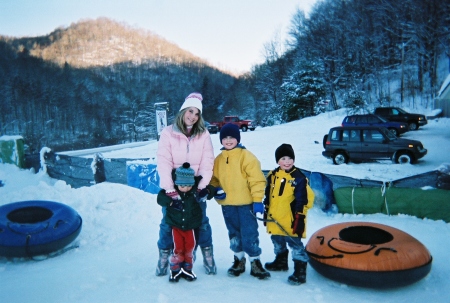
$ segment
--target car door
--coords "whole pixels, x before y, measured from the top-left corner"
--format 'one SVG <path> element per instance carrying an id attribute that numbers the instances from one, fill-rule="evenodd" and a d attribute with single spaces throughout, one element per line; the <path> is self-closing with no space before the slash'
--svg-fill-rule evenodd
<path id="1" fill-rule="evenodd" d="M 342 132 L 342 138 L 341 140 L 342 148 L 347 151 L 348 154 L 351 159 L 359 159 L 361 156 L 361 130 L 359 129 L 343 129 Z"/>
<path id="2" fill-rule="evenodd" d="M 361 145 L 361 157 L 364 159 L 377 159 L 388 158 L 390 157 L 389 146 L 388 142 L 385 140 L 385 136 L 381 133 L 379 129 L 364 129 L 362 136 L 363 141 Z"/>

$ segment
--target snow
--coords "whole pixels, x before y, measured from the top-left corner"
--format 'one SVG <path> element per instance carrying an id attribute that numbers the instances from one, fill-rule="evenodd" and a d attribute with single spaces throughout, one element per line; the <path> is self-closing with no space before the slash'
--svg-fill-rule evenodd
<path id="1" fill-rule="evenodd" d="M 328 215 L 314 207 L 308 214 L 308 237 L 321 228 L 334 223 L 353 221 L 374 222 L 391 226 L 407 232 L 424 244 L 433 255 L 433 266 L 428 276 L 414 284 L 405 287 L 387 290 L 380 290 L 350 286 L 325 278 L 308 265 L 306 285 L 296 286 L 287 285 L 287 278 L 292 272 L 292 260 L 288 272 L 272 272 L 269 280 L 261 281 L 250 276 L 248 262 L 246 273 L 236 278 L 227 277 L 226 271 L 232 264 L 233 258 L 220 208 L 214 200 L 209 201 L 207 211 L 213 231 L 215 258 L 218 268 L 217 276 L 208 276 L 203 272 L 201 253 L 193 268 L 199 278 L 194 282 L 181 281 L 176 284 L 169 283 L 167 276 L 157 277 L 154 273 L 158 255 L 156 244 L 162 209 L 156 204 L 156 196 L 125 185 L 106 182 L 91 186 L 74 189 L 63 181 L 52 179 L 43 171 L 36 174 L 29 170 L 22 170 L 11 164 L 0 164 L 0 205 L 23 200 L 46 200 L 64 203 L 75 209 L 83 219 L 82 232 L 70 246 L 76 246 L 62 254 L 51 257 L 39 257 L 34 260 L 0 258 L 0 290 L 2 302 L 171 302 L 179 301 L 213 302 L 332 302 L 336 303 L 371 302 L 447 302 L 450 295 L 450 264 L 447 260 L 450 234 L 450 224 L 443 221 L 436 221 L 404 215 L 390 216 L 381 214 L 365 215 L 336 214 Z M 329 128 L 340 124 L 346 113 L 341 110 L 294 122 L 241 133 L 241 142 L 260 159 L 263 169 L 275 169 L 274 150 L 282 143 L 292 143 L 296 154 L 296 165 L 306 170 L 383 181 L 389 181 L 437 169 L 444 170 L 450 161 L 448 154 L 450 143 L 450 119 L 445 118 L 430 120 L 428 125 L 414 132 L 408 132 L 402 137 L 420 139 L 429 153 L 415 165 L 400 165 L 385 161 L 337 166 L 322 156 L 322 138 Z M 150 141 L 144 145 L 101 152 L 105 158 L 150 158 L 153 162 L 158 142 Z M 261 258 L 262 263 L 274 260 L 273 247 L 268 234 L 260 222 L 260 243 L 263 251 Z M 212 137 L 216 155 L 220 150 L 219 135 L 215 133 Z M 97 150 L 77 151 L 87 157 L 92 157 Z"/>

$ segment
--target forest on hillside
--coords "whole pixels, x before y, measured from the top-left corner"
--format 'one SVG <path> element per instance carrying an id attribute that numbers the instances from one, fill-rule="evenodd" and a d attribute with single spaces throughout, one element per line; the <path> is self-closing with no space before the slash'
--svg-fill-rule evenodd
<path id="1" fill-rule="evenodd" d="M 36 152 L 46 145 L 56 151 L 86 148 L 151 139 L 156 137 L 155 103 L 168 102 L 169 121 L 178 110 L 185 96 L 193 91 L 202 92 L 204 99 L 204 118 L 209 121 L 215 121 L 228 114 L 253 119 L 263 126 L 292 121 L 316 114 L 329 108 L 347 107 L 355 111 L 369 111 L 375 106 L 388 104 L 412 107 L 430 107 L 443 80 L 449 72 L 450 48 L 450 2 L 435 0 L 322 0 L 317 2 L 307 17 L 300 9 L 292 17 L 288 41 L 281 41 L 277 37 L 263 45 L 266 60 L 263 64 L 254 66 L 248 73 L 237 77 L 210 66 L 199 58 L 180 49 L 161 38 L 107 19 L 85 20 L 66 28 L 58 28 L 47 36 L 22 38 L 0 37 L 0 135 L 23 135 L 30 152 Z"/>

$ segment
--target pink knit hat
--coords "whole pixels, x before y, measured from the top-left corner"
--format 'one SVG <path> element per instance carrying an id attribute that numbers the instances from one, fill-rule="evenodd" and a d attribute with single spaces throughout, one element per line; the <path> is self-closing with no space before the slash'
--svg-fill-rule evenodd
<path id="1" fill-rule="evenodd" d="M 190 94 L 186 98 L 180 109 L 180 111 L 186 108 L 191 107 L 196 107 L 201 113 L 202 111 L 202 101 L 203 99 L 201 94 L 197 92 L 194 92 Z"/>

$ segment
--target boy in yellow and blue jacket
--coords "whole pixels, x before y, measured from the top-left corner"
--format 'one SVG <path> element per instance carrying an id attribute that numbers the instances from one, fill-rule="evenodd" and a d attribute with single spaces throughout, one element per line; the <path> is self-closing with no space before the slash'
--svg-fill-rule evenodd
<path id="1" fill-rule="evenodd" d="M 221 206 L 224 219 L 228 232 L 230 247 L 234 254 L 234 264 L 228 271 L 228 275 L 232 277 L 238 276 L 245 271 L 245 265 L 246 261 L 245 254 L 247 254 L 251 263 L 251 275 L 259 279 L 266 279 L 270 277 L 270 273 L 263 268 L 259 259 L 261 252 L 259 245 L 258 223 L 255 214 L 264 212 L 264 207 L 262 201 L 264 196 L 265 178 L 258 159 L 240 143 L 240 131 L 238 126 L 233 124 L 225 124 L 220 131 L 220 140 L 223 146 L 221 153 L 215 158 L 212 178 L 210 184 L 216 188 L 215 199 Z"/>
<path id="2" fill-rule="evenodd" d="M 308 209 L 312 207 L 314 199 L 314 194 L 308 184 L 308 181 L 304 174 L 298 168 L 294 166 L 295 158 L 294 150 L 290 144 L 283 144 L 275 150 L 275 157 L 276 161 L 279 166 L 268 174 L 266 180 L 265 198 L 264 201 L 267 232 L 271 235 L 271 239 L 274 246 L 274 250 L 276 257 L 274 261 L 264 265 L 266 269 L 272 271 L 288 271 L 288 244 L 292 251 L 292 258 L 294 262 L 294 273 L 288 277 L 288 282 L 293 285 L 298 285 L 306 282 L 306 266 L 309 259 L 302 242 L 301 239 L 306 237 L 306 217 Z"/>

